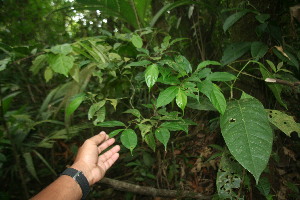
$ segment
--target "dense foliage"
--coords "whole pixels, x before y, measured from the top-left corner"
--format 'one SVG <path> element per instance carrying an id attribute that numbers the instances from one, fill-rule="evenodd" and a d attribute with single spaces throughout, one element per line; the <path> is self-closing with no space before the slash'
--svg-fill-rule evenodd
<path id="1" fill-rule="evenodd" d="M 0 155 L 1 199 L 11 199 L 28 198 L 50 182 L 71 162 L 81 141 L 103 129 L 122 144 L 121 158 L 108 175 L 115 179 L 156 188 L 193 191 L 214 199 L 296 199 L 299 194 L 299 157 L 297 153 L 300 149 L 299 65 L 300 57 L 299 39 L 300 25 L 300 7 L 294 0 L 258 1 L 188 0 L 166 1 L 112 0 L 108 1 L 94 0 L 59 1 L 14 0 L 0 2 L 1 9 L 0 16 L 0 84 L 1 116 Z M 146 198 L 133 193 L 114 191 L 100 184 L 94 187 L 90 199 L 123 199 Z"/>

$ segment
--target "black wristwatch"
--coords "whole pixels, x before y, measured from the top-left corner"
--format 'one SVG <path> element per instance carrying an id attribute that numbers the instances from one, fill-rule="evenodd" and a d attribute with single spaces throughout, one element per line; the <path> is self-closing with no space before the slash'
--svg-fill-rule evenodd
<path id="1" fill-rule="evenodd" d="M 85 199 L 87 196 L 90 190 L 89 184 L 87 180 L 87 179 L 82 172 L 77 170 L 73 168 L 68 168 L 63 172 L 62 171 L 61 175 L 66 175 L 72 177 L 79 185 L 82 191 L 82 199 Z"/>

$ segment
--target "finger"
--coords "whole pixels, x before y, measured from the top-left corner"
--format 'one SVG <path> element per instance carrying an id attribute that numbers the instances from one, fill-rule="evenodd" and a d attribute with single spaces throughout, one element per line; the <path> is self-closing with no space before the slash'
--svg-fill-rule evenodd
<path id="1" fill-rule="evenodd" d="M 119 157 L 119 153 L 114 153 L 109 159 L 102 163 L 101 162 L 101 167 L 100 165 L 98 165 L 106 171 L 114 164 Z"/>
<path id="2" fill-rule="evenodd" d="M 115 146 L 108 151 L 103 154 L 99 156 L 99 161 L 103 162 L 104 163 L 108 160 L 116 153 L 120 150 L 120 146 L 118 145 Z"/>
<path id="3" fill-rule="evenodd" d="M 102 131 L 103 132 L 101 132 L 98 134 L 94 136 L 89 139 L 87 139 L 97 145 L 99 145 L 101 143 L 108 137 L 106 133 Z"/>
<path id="4" fill-rule="evenodd" d="M 99 154 L 114 143 L 115 141 L 115 139 L 113 138 L 108 140 L 107 140 L 104 142 L 99 146 L 98 147 L 98 152 Z"/>

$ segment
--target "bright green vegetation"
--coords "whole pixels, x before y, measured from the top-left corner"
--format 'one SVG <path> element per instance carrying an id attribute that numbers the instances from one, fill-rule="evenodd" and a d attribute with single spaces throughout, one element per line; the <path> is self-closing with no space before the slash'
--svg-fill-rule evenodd
<path id="1" fill-rule="evenodd" d="M 145 0 L 80 0 L 74 1 L 36 0 L 0 1 L 0 16 L 0 96 L 1 100 L 0 153 L 0 174 L 2 185 L 0 199 L 28 198 L 48 183 L 72 161 L 72 157 L 83 140 L 101 130 L 105 130 L 122 145 L 121 159 L 112 170 L 116 174 L 109 177 L 153 187 L 182 190 L 181 185 L 192 181 L 189 176 L 196 160 L 208 167 L 213 189 L 204 193 L 216 199 L 248 199 L 249 195 L 255 199 L 277 199 L 279 194 L 288 200 L 299 196 L 299 179 L 284 175 L 282 165 L 299 174 L 297 155 L 300 149 L 300 111 L 299 107 L 300 79 L 299 63 L 300 59 L 299 16 L 300 11 L 293 0 L 285 1 L 277 0 L 273 2 L 266 1 L 204 0 L 195 1 L 189 0 L 165 1 Z M 191 144 L 189 135 L 193 132 L 192 141 L 204 145 L 192 147 L 196 151 L 201 152 L 205 146 L 212 152 L 208 157 L 194 154 L 184 148 Z M 95 189 L 89 198 L 96 199 L 100 196 L 110 199 L 115 193 L 108 189 L 103 191 Z M 128 199 L 135 198 L 133 193 L 120 193 Z M 203 142 L 202 133 L 205 138 L 214 137 L 213 142 Z M 195 188 L 184 187 L 198 192 Z"/>

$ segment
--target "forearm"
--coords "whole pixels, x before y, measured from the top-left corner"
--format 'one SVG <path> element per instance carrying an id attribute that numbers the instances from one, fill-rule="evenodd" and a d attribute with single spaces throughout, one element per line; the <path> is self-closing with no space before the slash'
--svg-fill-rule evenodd
<path id="1" fill-rule="evenodd" d="M 31 199 L 34 200 L 54 200 L 52 199 L 59 200 L 67 200 L 65 199 L 72 200 L 80 200 L 82 196 L 82 192 L 80 187 L 76 181 L 72 178 L 69 176 L 65 175 L 61 176 L 38 194 Z"/>

